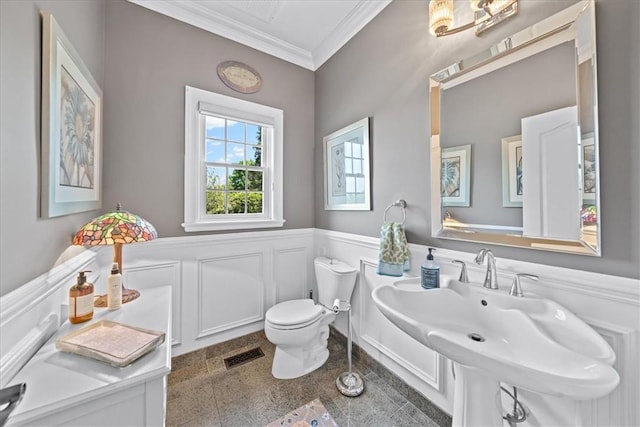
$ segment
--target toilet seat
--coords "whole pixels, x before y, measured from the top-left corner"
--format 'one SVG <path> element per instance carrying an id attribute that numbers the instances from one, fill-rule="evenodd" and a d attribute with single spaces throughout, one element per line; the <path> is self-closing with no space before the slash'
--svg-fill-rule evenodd
<path id="1" fill-rule="evenodd" d="M 266 319 L 272 327 L 279 329 L 296 329 L 305 327 L 317 321 L 324 314 L 324 310 L 321 305 L 317 305 L 310 299 L 298 299 L 284 302 L 277 304 L 269 309 L 266 314 Z"/>

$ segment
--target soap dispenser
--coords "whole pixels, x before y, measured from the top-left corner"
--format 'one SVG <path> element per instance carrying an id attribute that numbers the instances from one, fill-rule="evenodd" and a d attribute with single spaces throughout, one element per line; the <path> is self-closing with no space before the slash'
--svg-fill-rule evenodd
<path id="1" fill-rule="evenodd" d="M 88 282 L 85 274 L 91 271 L 81 271 L 78 275 L 76 284 L 69 289 L 69 319 L 70 323 L 75 324 L 87 321 L 92 319 L 94 312 L 94 285 Z"/>
<path id="2" fill-rule="evenodd" d="M 434 257 L 432 253 L 436 249 L 432 248 L 428 248 L 429 253 L 426 258 L 426 262 L 421 265 L 421 284 L 422 288 L 426 289 L 430 289 L 439 288 L 439 282 L 440 268 L 436 261 L 435 263 Z"/>

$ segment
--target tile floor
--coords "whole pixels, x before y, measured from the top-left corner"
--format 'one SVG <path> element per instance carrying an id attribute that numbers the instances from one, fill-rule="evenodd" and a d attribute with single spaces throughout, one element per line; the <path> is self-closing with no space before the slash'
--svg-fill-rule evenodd
<path id="1" fill-rule="evenodd" d="M 300 378 L 289 380 L 278 380 L 271 376 L 271 365 L 275 348 L 260 331 L 246 336 L 173 358 L 172 369 L 168 382 L 167 426 L 200 426 L 241 427 L 262 426 L 316 398 L 320 399 L 340 427 L 373 426 L 409 426 L 442 427 L 451 425 L 451 418 L 363 353 L 354 346 L 354 370 L 362 376 L 365 384 L 365 391 L 360 397 L 351 398 L 341 395 L 335 385 L 335 379 L 348 368 L 344 337 L 332 329 L 329 341 L 330 358 L 321 368 Z M 227 369 L 222 359 L 256 347 L 260 346 L 266 356 L 241 365 Z"/>

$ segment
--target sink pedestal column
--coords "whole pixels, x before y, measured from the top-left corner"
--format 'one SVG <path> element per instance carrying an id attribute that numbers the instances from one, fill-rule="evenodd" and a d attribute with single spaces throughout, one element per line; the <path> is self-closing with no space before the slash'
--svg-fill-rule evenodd
<path id="1" fill-rule="evenodd" d="M 500 383 L 494 378 L 489 377 L 483 370 L 454 363 L 455 374 L 452 427 L 480 426 L 487 427 L 503 427 Z"/>

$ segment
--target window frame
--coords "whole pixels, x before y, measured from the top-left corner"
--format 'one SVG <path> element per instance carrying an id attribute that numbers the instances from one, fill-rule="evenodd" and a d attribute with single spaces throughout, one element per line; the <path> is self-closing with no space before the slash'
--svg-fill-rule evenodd
<path id="1" fill-rule="evenodd" d="M 188 86 L 185 86 L 185 105 L 184 216 L 183 229 L 188 232 L 265 228 L 280 227 L 284 225 L 283 209 L 283 111 L 279 109 Z M 262 159 L 265 172 L 263 179 L 263 214 L 206 214 L 206 175 L 205 144 L 206 129 L 205 124 L 207 116 L 214 116 L 271 127 L 270 137 L 262 141 Z"/>

